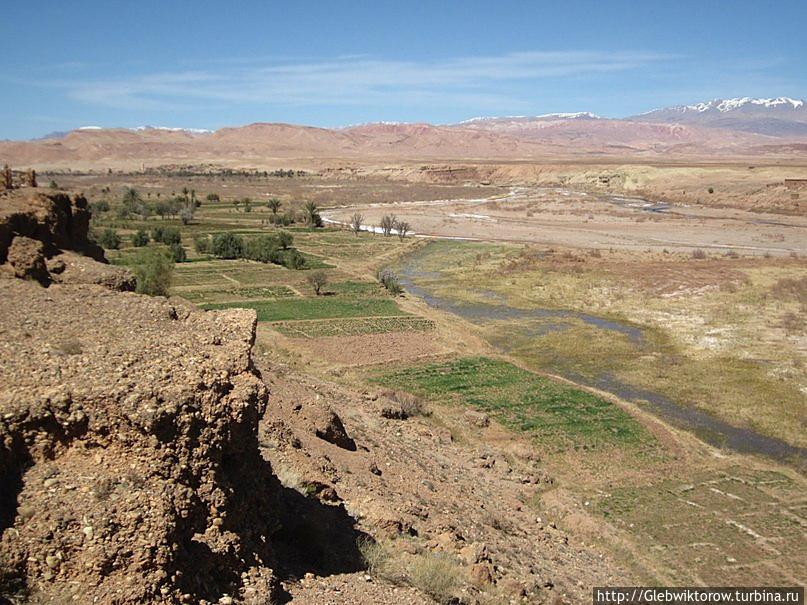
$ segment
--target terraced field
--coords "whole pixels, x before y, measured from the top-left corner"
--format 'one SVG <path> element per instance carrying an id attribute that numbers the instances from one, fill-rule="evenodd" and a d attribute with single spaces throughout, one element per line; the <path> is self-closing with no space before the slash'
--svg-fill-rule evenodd
<path id="1" fill-rule="evenodd" d="M 425 318 L 409 316 L 374 318 L 342 319 L 281 322 L 272 323 L 272 327 L 279 332 L 291 338 L 302 338 L 311 339 L 336 336 L 355 336 L 369 334 L 380 334 L 394 332 L 425 332 L 435 329 L 434 322 Z"/>
<path id="2" fill-rule="evenodd" d="M 507 426 L 530 433 L 538 442 L 557 449 L 580 448 L 590 449 L 611 446 L 638 448 L 653 448 L 653 439 L 634 418 L 617 406 L 586 391 L 567 386 L 524 370 L 503 360 L 480 357 L 465 357 L 446 362 L 418 364 L 383 372 L 372 377 L 372 381 L 390 387 L 406 390 L 439 402 L 470 406 L 493 415 Z"/>

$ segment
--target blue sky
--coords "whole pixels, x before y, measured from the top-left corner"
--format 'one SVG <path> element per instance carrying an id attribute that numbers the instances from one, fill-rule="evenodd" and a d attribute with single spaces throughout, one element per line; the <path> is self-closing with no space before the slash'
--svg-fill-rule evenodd
<path id="1" fill-rule="evenodd" d="M 734 96 L 807 96 L 807 1 L 632 0 L 567 1 L 357 1 L 353 2 L 179 1 L 51 0 L 7 3 L 0 12 L 0 138 L 21 139 L 88 125 L 133 127 L 146 124 L 211 129 L 260 121 L 279 121 L 331 127 L 379 120 L 448 123 L 482 115 L 519 115 L 566 111 L 589 111 L 616 118 L 663 106 Z"/>

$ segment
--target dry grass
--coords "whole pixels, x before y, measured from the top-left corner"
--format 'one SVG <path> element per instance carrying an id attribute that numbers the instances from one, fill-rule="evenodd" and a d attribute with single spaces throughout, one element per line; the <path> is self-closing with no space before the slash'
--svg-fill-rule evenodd
<path id="1" fill-rule="evenodd" d="M 409 577 L 412 584 L 430 596 L 437 602 L 441 604 L 447 604 L 453 599 L 455 591 L 459 587 L 461 574 L 459 565 L 453 557 L 443 553 L 426 552 L 417 556 L 409 567 Z"/>

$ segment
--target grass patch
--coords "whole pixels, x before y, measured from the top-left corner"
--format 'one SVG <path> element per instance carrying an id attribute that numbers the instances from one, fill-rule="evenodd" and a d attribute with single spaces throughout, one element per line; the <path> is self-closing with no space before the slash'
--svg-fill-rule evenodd
<path id="1" fill-rule="evenodd" d="M 572 447 L 595 447 L 607 445 L 626 446 L 643 446 L 651 444 L 653 440 L 637 421 L 617 406 L 586 391 L 570 387 L 536 375 L 505 361 L 482 357 L 468 357 L 441 363 L 428 363 L 405 367 L 371 377 L 371 381 L 390 387 L 403 389 L 445 403 L 457 403 L 470 406 L 492 414 L 509 427 L 531 433 L 541 443 L 565 449 Z"/>
<path id="2" fill-rule="evenodd" d="M 320 297 L 316 298 L 288 300 L 283 299 L 272 301 L 214 303 L 201 305 L 205 309 L 247 308 L 256 310 L 259 321 L 309 320 L 316 319 L 343 318 L 351 317 L 396 316 L 403 314 L 394 300 L 385 299 L 365 300 L 348 300 L 335 297 Z"/>
<path id="3" fill-rule="evenodd" d="M 317 320 L 276 323 L 271 326 L 284 335 L 294 338 L 304 338 L 308 339 L 333 336 L 349 336 L 398 332 L 423 332 L 432 330 L 436 327 L 433 321 L 420 317 L 405 316 L 401 317 L 364 318 L 354 319 L 334 319 L 322 321 Z"/>

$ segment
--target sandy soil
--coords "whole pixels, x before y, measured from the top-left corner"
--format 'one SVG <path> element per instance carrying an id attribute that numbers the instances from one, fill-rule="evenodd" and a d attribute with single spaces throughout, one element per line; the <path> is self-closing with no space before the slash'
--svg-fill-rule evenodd
<path id="1" fill-rule="evenodd" d="M 537 188 L 517 187 L 507 195 L 474 200 L 439 200 L 427 202 L 404 202 L 392 204 L 366 204 L 328 210 L 324 214 L 325 220 L 347 223 L 354 212 L 362 213 L 369 228 L 378 225 L 383 215 L 390 213 L 410 223 L 416 235 L 450 238 L 534 243 L 583 248 L 601 248 L 671 250 L 715 249 L 722 252 L 733 250 L 748 254 L 788 255 L 792 253 L 807 254 L 807 217 L 760 213 L 736 209 L 658 205 L 638 198 L 610 195 L 597 195 L 560 188 Z"/>

